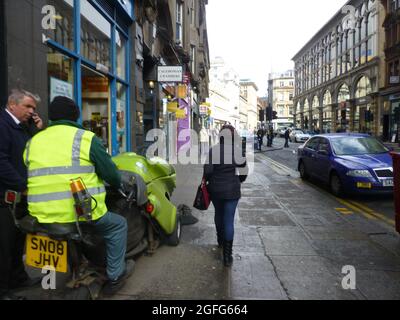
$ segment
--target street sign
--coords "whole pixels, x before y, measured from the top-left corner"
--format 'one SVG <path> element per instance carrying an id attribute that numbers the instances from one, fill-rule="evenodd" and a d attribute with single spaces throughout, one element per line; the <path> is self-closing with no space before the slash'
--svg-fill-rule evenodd
<path id="1" fill-rule="evenodd" d="M 181 66 L 158 66 L 158 82 L 165 83 L 182 83 L 183 81 L 183 67 Z"/>
<path id="2" fill-rule="evenodd" d="M 390 84 L 399 84 L 400 82 L 400 76 L 391 76 L 390 79 Z"/>
<path id="3" fill-rule="evenodd" d="M 199 109 L 200 113 L 200 116 L 207 116 L 208 114 L 209 109 L 209 105 L 205 104 L 201 104 Z"/>

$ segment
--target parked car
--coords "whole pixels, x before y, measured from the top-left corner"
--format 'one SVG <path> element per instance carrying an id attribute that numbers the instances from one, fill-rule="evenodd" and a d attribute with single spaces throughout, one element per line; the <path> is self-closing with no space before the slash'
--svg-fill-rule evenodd
<path id="1" fill-rule="evenodd" d="M 363 194 L 376 192 L 381 193 L 392 193 L 394 184 L 393 168 L 393 164 L 389 149 L 375 138 L 368 135 L 360 134 L 346 134 L 318 135 L 312 138 L 298 150 L 298 169 L 302 179 L 307 179 L 313 177 L 329 184 L 333 195 L 340 196 L 346 194 L 355 194 L 359 193 Z"/>
<path id="2" fill-rule="evenodd" d="M 284 137 L 286 130 L 284 127 L 280 127 L 278 128 L 274 131 L 275 138 L 276 137 L 280 137 L 280 138 Z"/>
<path id="3" fill-rule="evenodd" d="M 303 143 L 308 141 L 311 137 L 310 135 L 301 130 L 295 130 L 291 132 L 290 136 L 290 140 L 295 143 Z"/>

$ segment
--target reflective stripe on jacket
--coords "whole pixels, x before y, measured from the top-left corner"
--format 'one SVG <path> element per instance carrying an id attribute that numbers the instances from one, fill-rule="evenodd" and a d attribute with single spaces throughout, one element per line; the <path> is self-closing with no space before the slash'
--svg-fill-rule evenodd
<path id="1" fill-rule="evenodd" d="M 28 142 L 24 155 L 24 160 L 28 170 L 28 202 L 30 214 L 38 219 L 40 223 L 71 223 L 76 221 L 73 195 L 70 188 L 70 180 L 81 178 L 92 196 L 97 202 L 97 208 L 94 200 L 91 208 L 95 208 L 92 214 L 93 220 L 97 220 L 106 214 L 107 208 L 105 203 L 106 191 L 103 181 L 96 174 L 94 165 L 90 160 L 90 151 L 92 139 L 96 136 L 91 132 L 64 125 L 55 125 L 41 132 Z"/>

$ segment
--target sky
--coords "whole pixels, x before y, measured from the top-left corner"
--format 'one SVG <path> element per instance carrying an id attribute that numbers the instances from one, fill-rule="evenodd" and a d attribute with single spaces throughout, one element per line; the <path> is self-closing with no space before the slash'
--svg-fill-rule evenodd
<path id="1" fill-rule="evenodd" d="M 314 35 L 343 7 L 348 0 L 214 0 L 210 0 L 207 9 L 207 24 L 211 59 L 220 55 L 239 75 L 241 79 L 250 79 L 256 83 L 259 88 L 259 96 L 266 95 L 268 75 L 271 72 L 283 72 L 293 68 L 294 64 L 291 60 Z"/>

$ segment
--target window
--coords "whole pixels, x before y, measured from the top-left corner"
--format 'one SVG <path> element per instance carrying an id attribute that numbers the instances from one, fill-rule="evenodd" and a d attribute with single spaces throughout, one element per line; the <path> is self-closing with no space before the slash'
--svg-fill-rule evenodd
<path id="1" fill-rule="evenodd" d="M 56 16 L 60 18 L 56 20 L 56 29 L 54 30 L 50 29 L 46 31 L 46 36 L 68 49 L 73 51 L 74 49 L 74 1 L 72 0 L 56 1 L 58 0 L 48 0 L 46 3 L 56 8 Z"/>
<path id="2" fill-rule="evenodd" d="M 280 87 L 284 87 L 285 86 L 284 82 L 280 82 Z"/>
<path id="3" fill-rule="evenodd" d="M 104 65 L 111 71 L 111 24 L 86 0 L 81 0 L 81 54 L 90 61 Z"/>
<path id="4" fill-rule="evenodd" d="M 123 35 L 119 32 L 117 30 L 115 35 L 116 37 L 116 69 L 117 67 L 116 73 L 118 77 L 125 80 L 126 78 L 126 62 L 127 64 L 126 57 L 126 45 L 127 41 Z"/>
<path id="5" fill-rule="evenodd" d="M 176 42 L 179 42 L 182 46 L 183 42 L 183 7 L 182 3 L 178 0 L 176 3 Z"/>

